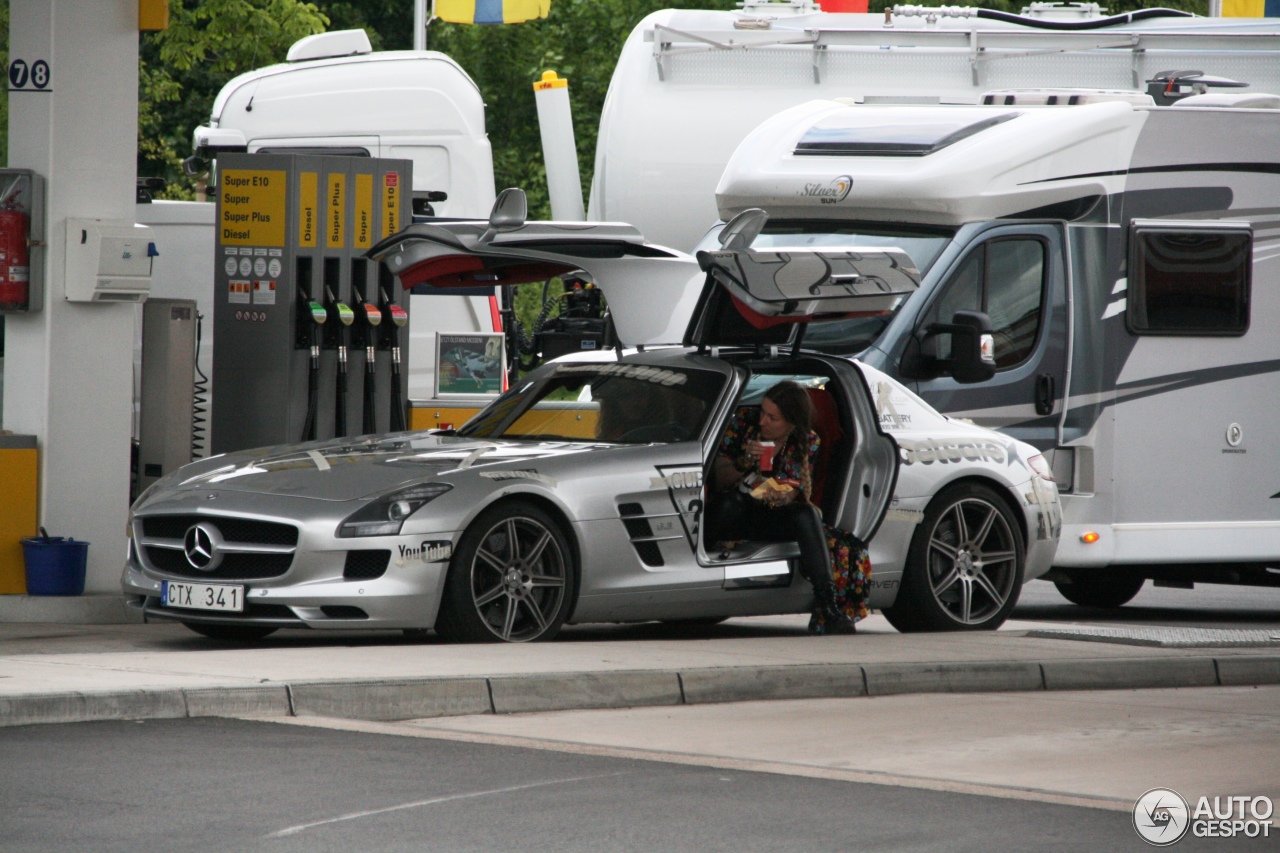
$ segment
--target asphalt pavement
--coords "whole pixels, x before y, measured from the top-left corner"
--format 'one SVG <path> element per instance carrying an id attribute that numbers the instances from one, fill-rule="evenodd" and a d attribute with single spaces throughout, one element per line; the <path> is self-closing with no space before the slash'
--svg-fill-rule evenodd
<path id="1" fill-rule="evenodd" d="M 1131 829 L 1129 814 L 1091 807 L 735 769 L 252 721 L 209 719 L 120 721 L 0 729 L 0 753 L 8 771 L 0 777 L 0 848 L 17 853 L 247 850 L 266 851 L 545 851 L 557 853 L 671 850 L 712 851 L 908 851 L 1140 850 L 1146 846 Z M 1188 837 L 1179 849 L 1212 850 L 1211 844 Z M 1233 846 L 1237 850 L 1265 849 L 1259 842 Z"/>

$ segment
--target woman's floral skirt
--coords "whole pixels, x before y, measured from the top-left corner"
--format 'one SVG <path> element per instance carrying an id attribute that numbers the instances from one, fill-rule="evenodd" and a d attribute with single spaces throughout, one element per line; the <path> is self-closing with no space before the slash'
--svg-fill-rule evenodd
<path id="1" fill-rule="evenodd" d="M 872 571 L 866 544 L 850 533 L 833 527 L 824 526 L 831 555 L 836 607 L 855 622 L 865 619 L 869 614 L 867 602 Z M 809 622 L 809 632 L 815 634 L 825 634 L 824 618 L 816 612 Z"/>

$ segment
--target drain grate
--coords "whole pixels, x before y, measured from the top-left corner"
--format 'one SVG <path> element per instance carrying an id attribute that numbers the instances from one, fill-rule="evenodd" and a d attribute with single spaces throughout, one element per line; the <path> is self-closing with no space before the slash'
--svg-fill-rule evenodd
<path id="1" fill-rule="evenodd" d="M 1280 630 L 1251 630 L 1179 628 L 1056 628 L 1029 630 L 1025 636 L 1048 639 L 1061 639 L 1173 648 L 1228 647 L 1255 647 L 1280 646 Z"/>

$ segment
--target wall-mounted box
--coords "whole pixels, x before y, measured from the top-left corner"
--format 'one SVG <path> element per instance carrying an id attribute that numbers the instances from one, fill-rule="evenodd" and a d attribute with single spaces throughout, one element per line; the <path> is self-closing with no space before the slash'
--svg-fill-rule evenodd
<path id="1" fill-rule="evenodd" d="M 43 307 L 45 231 L 44 178 L 27 169 L 0 169 L 0 314 L 36 312 Z"/>
<path id="2" fill-rule="evenodd" d="M 68 219 L 66 239 L 65 296 L 68 301 L 144 302 L 150 291 L 152 259 L 158 255 L 151 227 L 134 223 L 91 219 Z"/>

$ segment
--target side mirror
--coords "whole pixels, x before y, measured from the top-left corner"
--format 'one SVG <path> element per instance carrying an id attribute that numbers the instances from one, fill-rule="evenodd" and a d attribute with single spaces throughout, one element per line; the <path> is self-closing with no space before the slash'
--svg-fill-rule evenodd
<path id="1" fill-rule="evenodd" d="M 490 214 L 487 230 L 479 241 L 483 243 L 491 241 L 499 232 L 515 230 L 523 226 L 527 218 L 527 201 L 524 191 L 518 188 L 507 188 L 498 194 Z"/>
<path id="2" fill-rule="evenodd" d="M 952 378 L 960 383 L 969 384 L 987 381 L 993 377 L 995 372 L 993 326 L 987 313 L 974 311 L 956 311 L 951 324 L 934 324 L 930 330 L 930 334 L 951 333 L 951 356 L 945 364 Z"/>
<path id="3" fill-rule="evenodd" d="M 995 371 L 992 323 L 986 313 L 973 311 L 957 311 L 949 324 L 935 323 L 925 328 L 922 336 L 910 339 L 899 368 L 906 379 L 929 380 L 948 373 L 958 383 L 969 384 L 987 381 L 994 376 Z M 947 333 L 951 339 L 950 356 L 942 359 L 936 355 L 937 347 L 928 347 L 929 339 Z"/>

